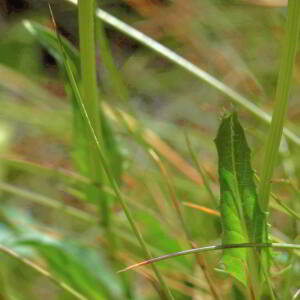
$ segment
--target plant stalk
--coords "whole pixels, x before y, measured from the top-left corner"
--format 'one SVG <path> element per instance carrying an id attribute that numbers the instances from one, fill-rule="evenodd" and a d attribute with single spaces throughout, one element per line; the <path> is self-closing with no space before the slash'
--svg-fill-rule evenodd
<path id="1" fill-rule="evenodd" d="M 96 66 L 95 35 L 95 0 L 78 0 L 78 7 L 79 31 L 80 53 L 81 75 L 81 93 L 83 102 L 88 116 L 97 138 L 105 155 L 105 152 L 101 128 L 100 109 L 98 94 Z M 100 186 L 106 182 L 107 180 L 93 140 L 89 138 L 88 141 L 87 158 L 89 167 L 90 179 Z M 109 231 L 110 213 L 106 197 L 99 197 L 99 190 L 93 187 L 92 187 L 87 190 L 87 196 L 93 202 L 99 203 L 102 217 L 101 220 L 105 228 Z M 86 127 L 87 137 L 89 137 L 88 130 Z"/>
<path id="2" fill-rule="evenodd" d="M 264 228 L 264 241 L 268 243 L 267 214 L 269 207 L 271 188 L 271 180 L 277 160 L 281 139 L 283 132 L 284 124 L 292 78 L 292 74 L 297 48 L 297 43 L 300 26 L 300 0 L 288 0 L 288 13 L 287 22 L 279 73 L 278 78 L 275 100 L 275 105 L 271 123 L 270 130 L 267 140 L 262 169 L 261 182 L 259 187 L 258 200 L 261 209 L 265 214 L 265 220 L 263 224 Z M 261 254 L 262 268 L 268 272 L 268 267 L 264 261 L 264 250 Z"/>
<path id="3" fill-rule="evenodd" d="M 83 118 L 86 124 L 89 136 L 93 142 L 98 156 L 106 176 L 112 188 L 115 193 L 116 198 L 121 205 L 129 223 L 146 257 L 150 260 L 152 256 L 144 240 L 142 235 L 139 230 L 123 197 L 118 185 L 110 169 L 102 148 L 98 139 L 87 111 L 79 90 L 71 68 L 68 56 L 63 47 L 59 33 L 56 31 L 58 40 L 62 54 L 64 58 L 64 63 L 67 74 L 69 80 L 81 112 Z M 153 266 L 153 270 L 155 274 L 160 285 L 161 290 L 166 300 L 174 300 L 173 296 L 169 288 L 166 284 L 160 272 L 156 266 Z M 54 25 L 55 23 L 52 11 L 50 6 L 49 6 L 53 21 Z"/>
<path id="4" fill-rule="evenodd" d="M 88 115 L 97 137 L 101 142 L 101 126 L 99 113 L 98 96 L 97 82 L 96 75 L 96 64 L 95 41 L 94 17 L 95 5 L 94 0 L 79 0 L 78 3 L 79 30 L 80 48 L 81 73 L 82 89 L 82 98 Z"/>
<path id="5" fill-rule="evenodd" d="M 269 205 L 269 199 L 271 187 L 271 180 L 277 158 L 280 143 L 283 130 L 283 126 L 287 108 L 288 99 L 291 83 L 293 67 L 296 53 L 300 24 L 300 0 L 288 0 L 288 15 L 285 39 L 283 46 L 283 50 L 277 86 L 274 112 L 272 116 L 270 131 L 267 141 L 262 170 L 261 183 L 259 189 L 259 201 L 262 211 L 267 212 Z"/>

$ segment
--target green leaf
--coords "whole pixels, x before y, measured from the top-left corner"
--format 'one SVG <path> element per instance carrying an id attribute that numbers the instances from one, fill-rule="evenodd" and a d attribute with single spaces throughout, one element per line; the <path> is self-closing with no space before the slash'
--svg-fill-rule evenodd
<path id="1" fill-rule="evenodd" d="M 253 171 L 251 167 L 250 150 L 245 137 L 244 131 L 240 124 L 236 112 L 223 117 L 215 142 L 216 142 L 219 159 L 219 169 L 221 202 L 221 213 L 223 229 L 223 244 L 235 244 L 251 242 L 263 242 L 264 236 L 264 216 L 259 207 L 258 203 Z M 222 261 L 225 267 L 225 271 L 245 285 L 247 281 L 247 270 L 249 267 L 247 263 L 248 250 L 244 248 L 238 249 L 225 249 Z"/>
<path id="2" fill-rule="evenodd" d="M 70 88 L 71 97 L 72 101 L 73 115 L 74 148 L 72 152 L 72 157 L 77 168 L 83 175 L 88 176 L 90 172 L 87 167 L 89 154 L 88 149 L 88 142 L 86 138 L 87 134 L 84 121 L 81 115 L 79 107 L 74 95 L 72 95 L 72 91 Z M 104 145 L 103 146 L 106 150 L 106 156 L 112 169 L 118 183 L 121 177 L 122 167 L 122 157 L 117 140 L 115 138 L 113 130 L 110 123 L 105 114 L 100 112 L 101 114 L 101 126 Z M 63 71 L 64 69 L 64 64 L 62 56 L 55 32 L 50 31 L 48 28 L 35 22 L 26 20 L 24 23 L 25 28 L 34 36 L 35 36 L 39 43 L 48 50 L 51 55 L 56 59 Z M 62 43 L 65 50 L 73 65 L 73 71 L 77 78 L 80 73 L 80 60 L 79 51 L 67 40 L 61 36 Z M 99 190 L 92 187 L 90 187 L 87 193 L 89 197 L 87 198 L 92 198 L 99 199 Z"/>
<path id="3" fill-rule="evenodd" d="M 59 46 L 55 32 L 51 31 L 46 27 L 33 21 L 25 20 L 23 23 L 25 27 L 37 40 L 56 60 L 63 67 L 63 58 L 59 50 Z M 63 38 L 62 41 L 64 48 L 77 71 L 76 75 L 80 74 L 79 73 L 80 67 L 80 60 L 78 51 L 67 39 Z M 74 72 L 74 68 L 72 71 Z"/>
<path id="4" fill-rule="evenodd" d="M 80 245 L 66 241 L 62 242 L 56 241 L 49 239 L 43 239 L 38 237 L 33 239 L 21 240 L 18 245 L 25 245 L 30 246 L 38 251 L 41 256 L 45 259 L 51 271 L 55 276 L 69 285 L 85 296 L 89 299 L 101 300 L 108 299 L 124 299 L 124 297 L 120 282 L 108 264 L 105 257 L 101 255 L 100 251 L 84 247 Z"/>

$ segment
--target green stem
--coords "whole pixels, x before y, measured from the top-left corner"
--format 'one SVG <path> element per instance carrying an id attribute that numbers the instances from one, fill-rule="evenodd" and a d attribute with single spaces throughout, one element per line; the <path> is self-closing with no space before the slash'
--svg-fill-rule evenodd
<path id="1" fill-rule="evenodd" d="M 110 169 L 105 156 L 102 148 L 98 139 L 92 123 L 90 119 L 83 100 L 80 93 L 72 71 L 68 57 L 63 47 L 60 36 L 57 31 L 57 39 L 58 39 L 64 60 L 65 67 L 67 74 L 69 80 L 75 96 L 88 130 L 88 132 L 93 142 L 103 169 L 113 190 L 114 190 L 116 198 L 121 205 L 133 232 L 137 238 L 142 249 L 146 258 L 151 258 L 151 254 L 137 226 L 134 221 L 129 209 L 123 197 L 116 181 Z M 153 265 L 153 270 L 157 278 L 165 298 L 165 299 L 170 300 L 174 300 L 170 290 L 166 284 L 161 274 L 157 268 Z"/>
<path id="2" fill-rule="evenodd" d="M 199 253 L 203 253 L 213 251 L 218 251 L 226 249 L 250 248 L 273 248 L 279 250 L 281 249 L 286 250 L 300 250 L 300 244 L 276 243 L 241 243 L 239 244 L 217 245 L 201 247 L 202 248 L 194 248 L 186 250 L 171 253 L 150 259 L 130 266 L 122 270 L 118 271 L 118 273 L 123 272 L 139 267 L 150 264 L 153 264 L 157 262 L 167 260 L 176 257 L 183 256 L 191 254 Z"/>
<path id="3" fill-rule="evenodd" d="M 95 35 L 95 0 L 79 0 L 78 3 L 79 29 L 80 51 L 81 74 L 82 96 L 82 100 L 92 127 L 101 147 L 105 154 L 101 127 L 101 123 L 99 111 L 100 107 L 98 100 L 97 76 L 96 71 Z M 105 183 L 107 179 L 104 172 L 94 143 L 92 139 L 88 139 L 88 145 L 87 160 L 88 158 L 90 176 L 92 180 L 100 185 Z M 100 203 L 99 203 L 101 210 L 103 224 L 109 232 L 110 213 L 107 201 L 103 196 Z M 90 187 L 87 191 L 89 198 L 92 198 L 92 202 L 98 202 L 100 197 L 98 192 L 95 187 Z"/>
<path id="4" fill-rule="evenodd" d="M 300 0 L 288 0 L 288 15 L 286 35 L 284 42 L 283 51 L 280 68 L 276 93 L 276 99 L 274 112 L 272 118 L 270 132 L 267 141 L 266 149 L 264 157 L 259 195 L 259 202 L 263 211 L 267 211 L 269 204 L 269 198 L 271 187 L 271 180 L 276 162 L 278 152 L 283 129 L 283 125 L 287 107 L 288 99 L 292 76 L 293 67 L 296 53 L 298 37 L 300 25 Z"/>
<path id="5" fill-rule="evenodd" d="M 95 5 L 94 0 L 79 0 L 78 5 L 79 27 L 80 51 L 81 70 L 82 90 L 82 99 L 84 103 L 87 113 L 92 124 L 97 137 L 101 142 L 101 127 L 100 123 L 98 99 L 98 94 L 96 74 L 96 60 L 95 45 L 94 22 L 94 15 Z"/>

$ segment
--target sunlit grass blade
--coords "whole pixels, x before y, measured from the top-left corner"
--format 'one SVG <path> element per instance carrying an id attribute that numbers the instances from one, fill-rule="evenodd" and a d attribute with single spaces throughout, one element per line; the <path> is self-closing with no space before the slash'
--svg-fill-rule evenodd
<path id="1" fill-rule="evenodd" d="M 63 45 L 60 40 L 60 37 L 57 31 L 57 38 L 60 45 L 60 48 L 64 57 L 64 62 L 68 77 L 72 88 L 76 97 L 77 102 L 80 107 L 82 115 L 86 123 L 90 136 L 94 143 L 100 159 L 102 164 L 102 166 L 115 193 L 117 199 L 121 205 L 131 227 L 143 250 L 145 256 L 149 258 L 152 256 L 139 230 L 134 221 L 130 211 L 123 197 L 116 181 L 115 180 L 107 162 L 99 141 L 95 132 L 92 124 L 90 120 L 76 82 L 71 69 L 69 62 L 68 56 L 64 50 Z M 162 290 L 166 298 L 170 300 L 174 299 L 170 291 L 158 269 L 155 267 L 152 268 L 160 284 Z M 54 24 L 55 22 L 53 17 Z"/>
<path id="2" fill-rule="evenodd" d="M 296 300 L 300 294 L 300 289 L 298 289 L 296 293 L 293 295 L 292 300 Z"/>
<path id="3" fill-rule="evenodd" d="M 101 9 L 97 9 L 96 13 L 98 17 L 106 23 L 153 50 L 195 76 L 204 81 L 231 99 L 235 103 L 240 105 L 250 112 L 259 119 L 267 124 L 271 123 L 271 116 L 259 108 L 246 98 L 214 77 L 171 50 L 146 35 L 123 22 Z M 286 128 L 284 128 L 283 132 L 289 140 L 299 146 L 300 146 L 300 138 L 292 132 Z M 78 0 L 66 0 L 76 5 Z"/>
<path id="4" fill-rule="evenodd" d="M 199 176 L 198 172 L 173 149 L 156 134 L 151 130 L 147 128 L 142 128 L 138 121 L 128 114 L 123 111 L 117 111 L 103 101 L 101 105 L 103 112 L 109 119 L 121 125 L 125 122 L 127 127 L 134 132 L 140 132 L 141 138 L 177 168 L 181 172 L 191 180 L 200 185 L 203 183 L 201 176 Z M 63 63 L 63 59 L 59 50 L 59 46 L 55 34 L 45 27 L 31 21 L 25 21 L 24 23 L 31 34 L 35 35 L 40 43 L 46 47 L 51 53 L 55 53 L 54 57 L 59 57 L 59 61 Z M 66 53 L 72 53 L 71 60 L 78 66 L 80 65 L 79 52 L 63 37 L 61 37 L 66 48 L 71 47 Z M 120 122 L 119 114 L 122 114 L 122 122 Z"/>

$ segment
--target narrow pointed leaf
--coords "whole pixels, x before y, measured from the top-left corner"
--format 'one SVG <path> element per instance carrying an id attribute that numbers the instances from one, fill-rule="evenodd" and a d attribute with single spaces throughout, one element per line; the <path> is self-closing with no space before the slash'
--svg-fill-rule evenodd
<path id="1" fill-rule="evenodd" d="M 88 149 L 88 143 L 86 139 L 87 134 L 85 128 L 85 124 L 75 97 L 70 88 L 71 100 L 72 100 L 73 116 L 74 148 L 72 152 L 72 158 L 79 172 L 87 177 L 90 173 L 87 167 L 89 154 Z M 101 112 L 101 126 L 104 145 L 103 146 L 106 150 L 106 155 L 114 173 L 116 179 L 119 183 L 121 177 L 122 167 L 122 157 L 118 142 L 115 137 L 112 126 L 107 117 L 104 113 Z M 57 38 L 56 33 L 50 30 L 46 27 L 38 23 L 26 20 L 24 23 L 25 28 L 34 36 L 41 45 L 47 49 L 56 60 L 64 72 L 64 61 Z M 73 68 L 72 71 L 76 78 L 80 75 L 80 59 L 79 52 L 68 40 L 61 36 L 61 40 L 64 48 L 69 58 Z M 99 190 L 92 187 L 89 187 L 88 195 L 96 194 L 96 196 L 89 197 L 92 198 L 99 199 Z"/>
<path id="2" fill-rule="evenodd" d="M 25 27 L 29 32 L 29 33 L 33 35 L 43 47 L 49 51 L 49 52 L 56 60 L 59 63 L 63 66 L 63 58 L 59 50 L 59 46 L 55 32 L 44 26 L 38 23 L 29 20 L 25 20 L 23 23 Z M 79 74 L 80 66 L 80 62 L 79 53 L 77 49 L 66 39 L 62 37 L 62 42 L 65 50 L 70 58 L 70 60 L 74 65 L 76 69 L 76 75 Z"/>

